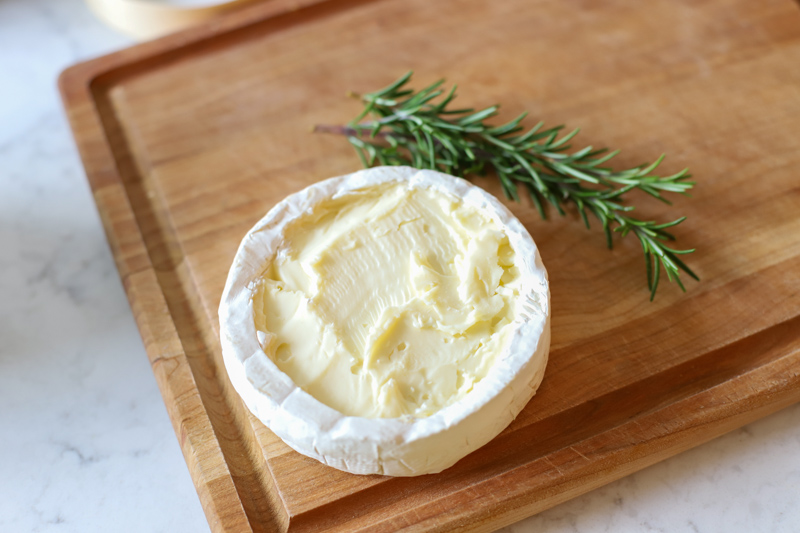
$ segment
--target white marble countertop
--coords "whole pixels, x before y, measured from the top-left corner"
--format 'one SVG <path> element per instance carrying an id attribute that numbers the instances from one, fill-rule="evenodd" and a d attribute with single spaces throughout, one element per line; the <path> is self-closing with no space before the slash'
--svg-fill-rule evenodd
<path id="1" fill-rule="evenodd" d="M 0 532 L 191 532 L 209 530 L 165 410 L 119 279 L 57 94 L 55 77 L 69 64 L 128 45 L 130 41 L 98 23 L 80 0 L 0 0 Z M 506 532 L 573 532 L 588 533 L 634 531 L 709 532 L 800 531 L 800 404 L 505 529 Z"/>

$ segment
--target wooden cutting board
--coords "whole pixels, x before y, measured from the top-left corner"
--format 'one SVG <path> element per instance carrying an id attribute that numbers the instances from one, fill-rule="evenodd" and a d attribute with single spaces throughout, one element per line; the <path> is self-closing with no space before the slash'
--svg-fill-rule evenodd
<path id="1" fill-rule="evenodd" d="M 520 519 L 661 460 L 800 400 L 800 9 L 792 0 L 622 1 L 349 0 L 336 2 L 271 0 L 207 25 L 71 67 L 59 79 L 63 98 L 118 268 L 204 509 L 214 531 L 490 530 Z M 250 415 L 231 388 L 220 360 L 216 310 L 228 269 L 241 236 L 277 201 L 313 182 L 360 168 L 345 139 L 309 133 L 315 123 L 345 123 L 361 109 L 344 93 L 381 87 L 414 68 L 417 88 L 442 76 L 460 85 L 463 105 L 485 106 L 502 101 L 504 118 L 529 109 L 532 119 L 583 127 L 580 143 L 624 148 L 617 165 L 639 164 L 666 152 L 665 173 L 689 166 L 698 181 L 693 198 L 677 198 L 673 208 L 637 196 L 639 216 L 665 221 L 681 213 L 689 218 L 677 231 L 679 245 L 699 249 L 686 259 L 703 280 L 689 283 L 686 295 L 665 282 L 654 303 L 649 303 L 641 250 L 634 239 L 619 240 L 610 253 L 598 228 L 588 232 L 574 215 L 542 221 L 528 203 L 509 205 L 535 237 L 551 277 L 553 315 L 550 363 L 541 390 L 511 426 L 489 444 L 441 474 L 401 479 L 343 474 L 293 452 Z M 475 182 L 498 195 L 499 189 L 490 177 Z"/>

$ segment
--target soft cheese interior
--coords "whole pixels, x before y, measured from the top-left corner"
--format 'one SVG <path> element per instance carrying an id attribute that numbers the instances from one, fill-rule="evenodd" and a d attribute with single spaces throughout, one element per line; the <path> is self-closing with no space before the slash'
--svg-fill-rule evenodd
<path id="1" fill-rule="evenodd" d="M 482 212 L 446 194 L 427 189 L 413 189 L 402 183 L 369 187 L 324 202 L 289 225 L 272 266 L 253 287 L 254 320 L 262 348 L 277 366 L 313 397 L 346 415 L 374 418 L 426 417 L 466 396 L 480 380 L 485 377 L 508 340 L 519 294 L 519 273 L 506 234 Z"/>

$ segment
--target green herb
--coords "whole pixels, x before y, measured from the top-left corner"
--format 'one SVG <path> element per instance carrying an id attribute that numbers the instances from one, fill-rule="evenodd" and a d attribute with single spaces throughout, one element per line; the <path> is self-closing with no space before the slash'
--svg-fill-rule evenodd
<path id="1" fill-rule="evenodd" d="M 449 108 L 455 96 L 455 86 L 444 94 L 441 80 L 419 91 L 407 88 L 411 71 L 386 88 L 360 97 L 366 105 L 363 111 L 347 126 L 317 125 L 314 131 L 346 135 L 366 167 L 377 165 L 409 165 L 424 169 L 433 169 L 456 175 L 495 173 L 507 198 L 519 201 L 520 189 L 528 194 L 542 217 L 546 218 L 545 205 L 550 204 L 563 216 L 567 204 L 574 205 L 585 224 L 589 228 L 589 213 L 600 222 L 604 230 L 608 247 L 612 248 L 612 230 L 624 235 L 633 234 L 639 239 L 644 253 L 651 301 L 655 296 L 662 268 L 670 281 L 674 281 L 685 291 L 680 275 L 681 270 L 695 279 L 699 279 L 678 256 L 695 250 L 680 250 L 669 247 L 664 243 L 675 239 L 666 229 L 682 223 L 685 217 L 661 224 L 632 217 L 633 206 L 623 204 L 625 194 L 636 188 L 668 204 L 662 193 L 686 193 L 694 184 L 686 169 L 670 176 L 662 177 L 652 174 L 662 161 L 663 155 L 654 162 L 619 171 L 602 166 L 620 152 L 588 147 L 572 152 L 568 143 L 580 130 L 561 135 L 563 126 L 544 129 L 541 121 L 526 132 L 521 124 L 526 113 L 503 125 L 491 126 L 484 121 L 497 114 L 498 105 L 479 110 Z"/>

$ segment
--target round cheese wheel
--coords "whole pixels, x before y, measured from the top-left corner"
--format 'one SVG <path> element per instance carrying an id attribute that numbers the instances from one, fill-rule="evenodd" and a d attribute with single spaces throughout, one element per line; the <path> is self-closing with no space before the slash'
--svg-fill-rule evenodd
<path id="1" fill-rule="evenodd" d="M 492 195 L 465 180 L 437 172 L 406 167 L 378 167 L 322 181 L 286 198 L 269 211 L 244 237 L 233 261 L 219 308 L 221 346 L 225 366 L 232 384 L 252 413 L 294 450 L 335 468 L 357 474 L 379 474 L 393 476 L 412 476 L 442 471 L 495 437 L 514 419 L 535 393 L 543 377 L 550 343 L 550 305 L 547 275 L 536 246 L 528 232 L 510 211 Z M 508 339 L 486 375 L 466 395 L 426 417 L 372 418 L 345 415 L 319 401 L 293 382 L 264 351 L 254 319 L 253 297 L 258 282 L 268 270 L 283 242 L 283 233 L 287 226 L 312 212 L 321 202 L 390 183 L 398 183 L 405 187 L 438 191 L 476 209 L 503 231 L 515 253 L 514 264 L 519 270 L 519 295 Z"/>

